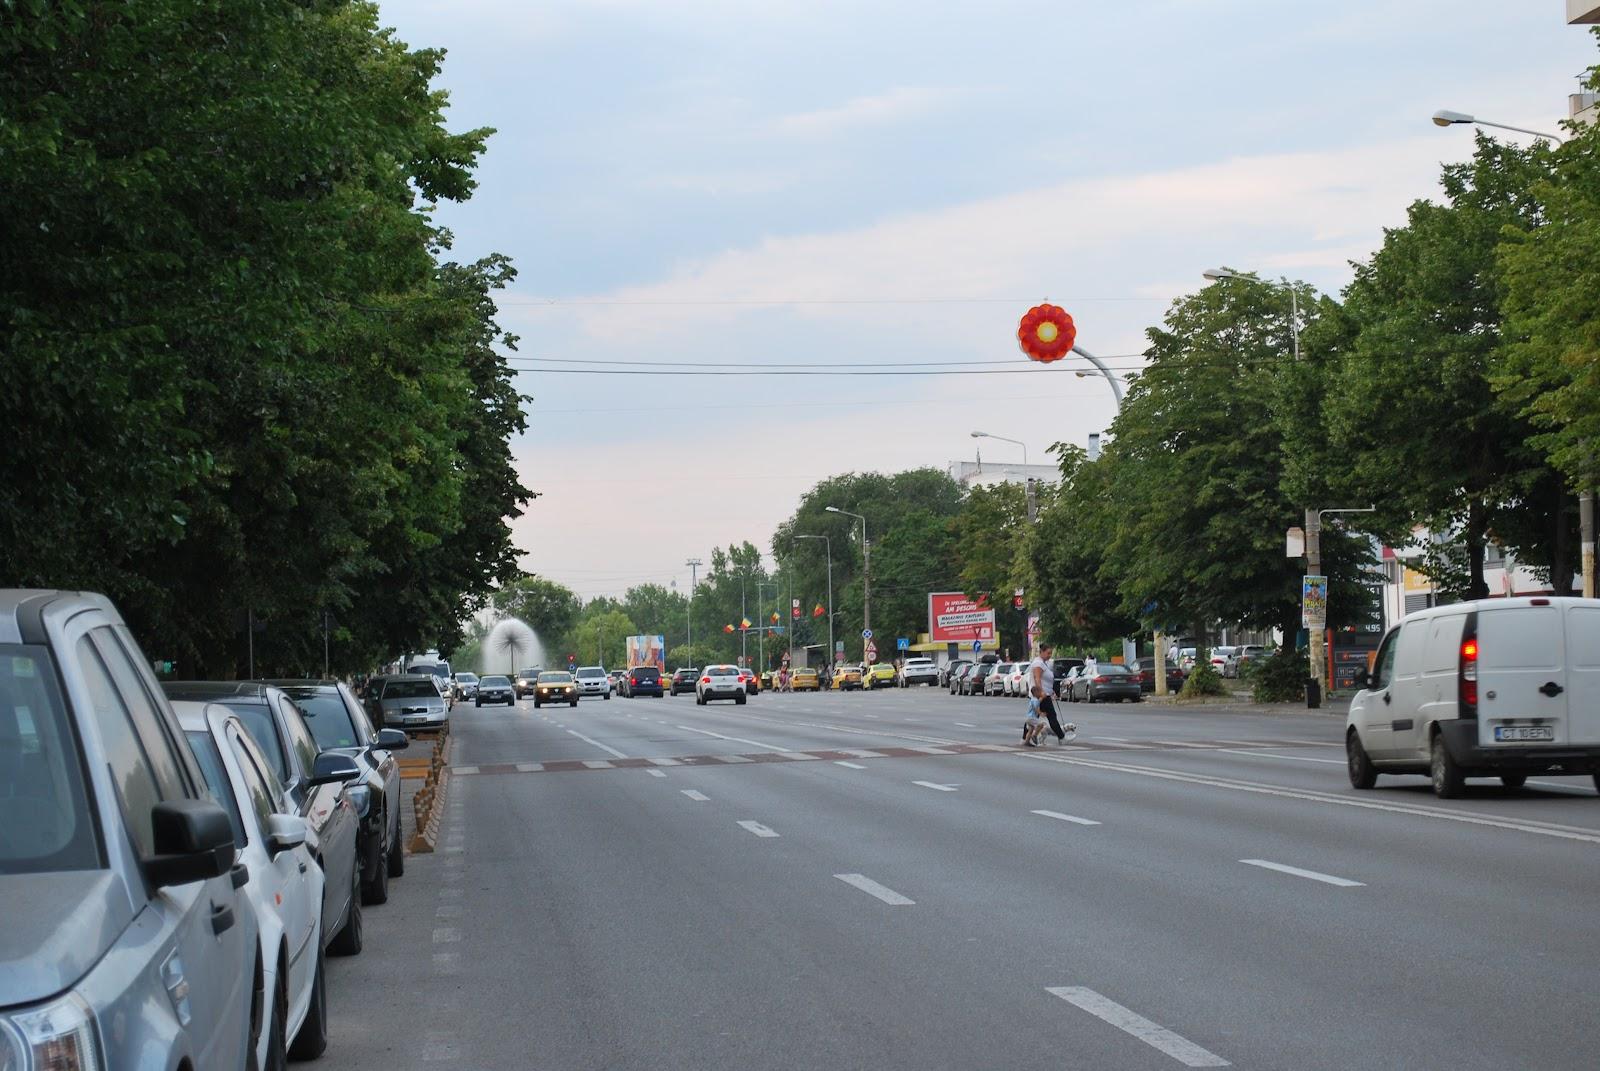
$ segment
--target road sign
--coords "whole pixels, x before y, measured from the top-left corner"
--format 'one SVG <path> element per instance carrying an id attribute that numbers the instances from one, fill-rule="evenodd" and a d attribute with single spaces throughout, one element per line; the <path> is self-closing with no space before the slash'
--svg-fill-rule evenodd
<path id="1" fill-rule="evenodd" d="M 871 662 L 876 660 L 878 656 L 878 650 L 875 644 L 868 640 L 865 649 L 865 654 L 867 661 Z"/>
<path id="2" fill-rule="evenodd" d="M 873 638 L 873 631 L 869 628 L 864 628 L 861 634 L 863 639 L 870 640 Z"/>
<path id="3" fill-rule="evenodd" d="M 978 652 L 982 650 L 982 641 L 978 640 L 974 640 L 972 643 L 971 648 L 974 652 Z"/>
<path id="4" fill-rule="evenodd" d="M 907 650 L 910 646 L 908 638 L 902 637 L 896 639 L 897 650 Z"/>

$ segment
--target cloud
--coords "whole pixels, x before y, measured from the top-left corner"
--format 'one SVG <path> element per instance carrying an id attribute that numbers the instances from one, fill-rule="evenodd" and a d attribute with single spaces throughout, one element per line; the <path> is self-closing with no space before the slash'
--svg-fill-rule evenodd
<path id="1" fill-rule="evenodd" d="M 966 95 L 957 90 L 926 87 L 898 87 L 881 94 L 859 97 L 835 107 L 788 115 L 778 120 L 776 129 L 780 134 L 818 138 L 833 136 L 859 127 L 884 125 L 931 114 L 941 107 Z"/>

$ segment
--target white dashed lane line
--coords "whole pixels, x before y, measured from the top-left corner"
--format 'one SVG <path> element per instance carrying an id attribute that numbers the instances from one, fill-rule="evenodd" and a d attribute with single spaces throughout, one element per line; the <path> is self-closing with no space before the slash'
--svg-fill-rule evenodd
<path id="1" fill-rule="evenodd" d="M 1032 814 L 1084 826 L 1099 826 L 1100 822 L 1076 816 L 1048 810 L 1032 810 Z"/>
<path id="2" fill-rule="evenodd" d="M 954 792 L 958 790 L 958 785 L 949 785 L 919 780 L 911 782 L 915 785 L 942 792 Z"/>
<path id="3" fill-rule="evenodd" d="M 710 731 L 683 725 L 680 725 L 676 728 L 728 741 L 748 744 L 767 750 L 787 753 L 790 749 L 777 745 L 749 739 L 734 737 Z"/>
<path id="4" fill-rule="evenodd" d="M 699 802 L 705 802 L 710 798 L 697 790 L 687 789 L 679 791 L 690 799 Z"/>
<path id="5" fill-rule="evenodd" d="M 914 905 L 915 901 L 858 873 L 850 874 L 835 874 L 834 877 L 892 906 Z"/>
<path id="6" fill-rule="evenodd" d="M 1339 887 L 1364 887 L 1365 883 L 1261 859 L 1241 859 L 1241 863 L 1266 869 Z"/>
<path id="7" fill-rule="evenodd" d="M 834 764 L 847 768 L 857 770 L 863 770 L 867 768 L 863 765 L 838 759 Z"/>
<path id="8" fill-rule="evenodd" d="M 751 820 L 740 820 L 737 824 L 742 828 L 761 838 L 778 838 L 779 834 L 761 823 Z"/>
<path id="9" fill-rule="evenodd" d="M 665 778 L 666 774 L 663 770 L 651 768 L 646 771 L 649 775 L 659 778 Z"/>
<path id="10" fill-rule="evenodd" d="M 1345 766 L 1345 760 L 1328 759 L 1306 756 L 1279 755 L 1262 752 L 1230 748 L 1217 748 L 1217 752 L 1261 759 L 1274 759 L 1286 761 L 1298 761 Z"/>
<path id="11" fill-rule="evenodd" d="M 1083 987 L 1048 987 L 1048 992 L 1155 1048 L 1188 1067 L 1221 1067 L 1232 1066 L 1228 1061 L 1093 990 Z"/>
<path id="12" fill-rule="evenodd" d="M 568 729 L 568 732 L 581 740 L 610 754 L 618 758 L 628 758 L 626 754 L 574 730 Z"/>

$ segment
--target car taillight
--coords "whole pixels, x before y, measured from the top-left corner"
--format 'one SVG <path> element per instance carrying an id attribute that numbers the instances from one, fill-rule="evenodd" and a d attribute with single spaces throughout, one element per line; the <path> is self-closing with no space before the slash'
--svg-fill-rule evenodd
<path id="1" fill-rule="evenodd" d="M 708 676 L 701 678 L 700 683 L 707 684 L 711 683 L 711 678 Z"/>
<path id="2" fill-rule="evenodd" d="M 634 677 L 630 677 L 630 685 L 635 685 L 639 683 L 638 678 Z"/>
<path id="3" fill-rule="evenodd" d="M 1109 678 L 1103 675 L 1099 675 L 1093 678 L 1093 683 L 1108 683 Z"/>
<path id="4" fill-rule="evenodd" d="M 1476 719 L 1478 712 L 1478 672 L 1479 646 L 1476 636 L 1476 612 L 1467 615 L 1459 655 L 1458 692 L 1458 712 L 1460 717 Z"/>

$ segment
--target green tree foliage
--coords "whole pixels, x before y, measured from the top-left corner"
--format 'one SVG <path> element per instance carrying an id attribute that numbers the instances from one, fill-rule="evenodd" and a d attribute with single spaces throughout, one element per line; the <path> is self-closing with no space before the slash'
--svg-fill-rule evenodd
<path id="1" fill-rule="evenodd" d="M 1122 569 L 1108 553 L 1120 520 L 1120 512 L 1105 505 L 1114 501 L 1113 489 L 1119 485 L 1117 457 L 1106 455 L 1091 464 L 1082 449 L 1066 443 L 1055 446 L 1062 474 L 1061 487 L 1042 510 L 1035 534 L 1026 549 L 1031 562 L 1031 602 L 1040 611 L 1045 637 L 1073 651 L 1084 651 L 1110 638 L 1135 634 L 1141 628 L 1137 616 L 1125 612 L 1119 583 Z"/>
<path id="2" fill-rule="evenodd" d="M 489 582 L 512 571 L 506 522 L 529 496 L 512 472 L 506 438 L 524 426 L 490 296 L 512 276 L 501 257 L 467 265 L 444 262 L 450 236 L 430 223 L 426 203 L 467 199 L 488 130 L 451 134 L 443 125 L 444 95 L 430 88 L 443 54 L 409 48 L 378 28 L 375 4 L 86 1 L 38 6 L 0 22 L 0 289 L 0 338 L 8 372 L 0 419 L 13 433 L 0 457 L 1 583 L 103 589 L 118 601 L 148 648 L 201 674 L 242 670 L 246 610 L 266 626 L 256 637 L 258 672 L 320 667 L 322 611 L 336 615 L 335 663 L 351 668 L 433 643 L 449 650 Z"/>
<path id="3" fill-rule="evenodd" d="M 658 584 L 644 584 L 629 588 L 618 608 L 636 623 L 641 634 L 666 635 L 669 644 L 683 639 L 687 625 L 687 599 L 683 594 Z"/>
<path id="4" fill-rule="evenodd" d="M 534 575 L 523 575 L 494 592 L 491 599 L 494 608 L 501 616 L 517 618 L 534 629 L 544 643 L 549 644 L 567 635 L 577 620 L 582 607 L 576 594 L 559 583 Z"/>
<path id="5" fill-rule="evenodd" d="M 618 610 L 602 609 L 592 613 L 585 612 L 562 642 L 562 655 L 573 653 L 580 665 L 598 664 L 610 668 L 627 667 L 626 637 L 641 634 L 640 629 L 628 615 Z"/>

